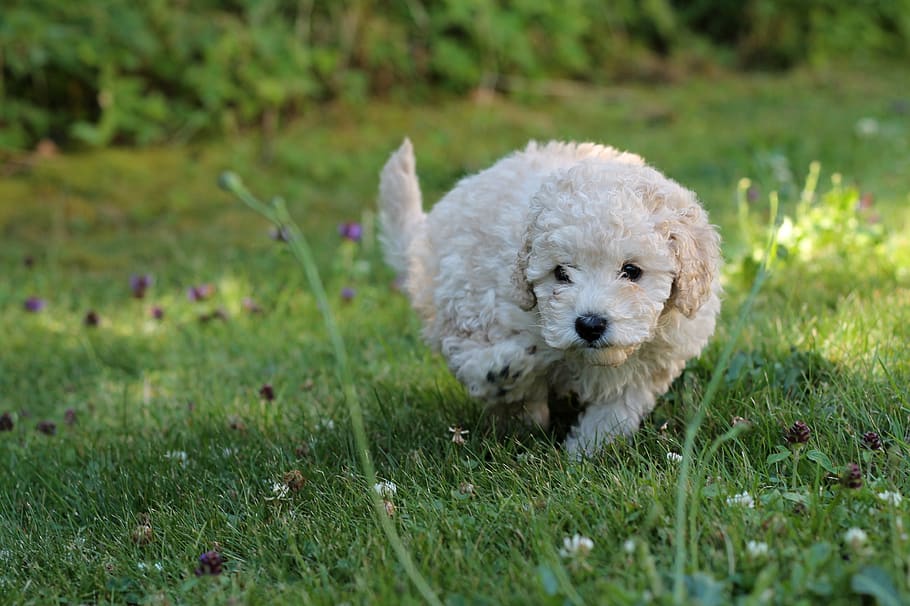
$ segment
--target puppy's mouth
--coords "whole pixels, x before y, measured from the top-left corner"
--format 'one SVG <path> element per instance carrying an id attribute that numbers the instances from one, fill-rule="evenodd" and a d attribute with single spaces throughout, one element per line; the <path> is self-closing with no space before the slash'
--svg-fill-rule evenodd
<path id="1" fill-rule="evenodd" d="M 595 366 L 616 367 L 624 363 L 639 347 L 639 345 L 614 345 L 604 342 L 594 342 L 596 343 L 586 345 L 578 349 L 578 352 L 586 364 Z"/>

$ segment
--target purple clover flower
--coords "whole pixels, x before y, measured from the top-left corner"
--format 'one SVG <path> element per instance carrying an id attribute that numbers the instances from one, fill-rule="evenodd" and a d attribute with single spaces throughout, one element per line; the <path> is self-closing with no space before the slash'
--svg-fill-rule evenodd
<path id="1" fill-rule="evenodd" d="M 864 447 L 868 449 L 877 451 L 883 449 L 883 444 L 879 434 L 873 431 L 870 431 L 863 434 L 862 439 L 862 443 Z"/>
<path id="2" fill-rule="evenodd" d="M 190 301 L 196 302 L 205 300 L 212 296 L 215 291 L 215 287 L 210 284 L 202 284 L 189 287 L 187 290 L 187 296 Z"/>
<path id="3" fill-rule="evenodd" d="M 346 222 L 338 225 L 338 233 L 343 238 L 355 242 L 361 242 L 363 231 L 361 224 L 356 222 Z"/>
<path id="4" fill-rule="evenodd" d="M 56 434 L 56 425 L 53 421 L 43 420 L 36 425 L 36 430 L 46 435 L 51 436 Z"/>
<path id="5" fill-rule="evenodd" d="M 198 559 L 199 565 L 195 570 L 195 576 L 212 575 L 220 575 L 223 570 L 223 559 L 217 551 L 211 550 L 200 555 Z"/>
<path id="6" fill-rule="evenodd" d="M 255 300 L 250 297 L 245 297 L 242 301 L 242 305 L 243 309 L 252 314 L 258 314 L 262 312 L 262 309 Z"/>
<path id="7" fill-rule="evenodd" d="M 162 307 L 156 305 L 151 308 L 149 312 L 152 318 L 161 321 L 164 317 L 165 313 Z"/>
<path id="8" fill-rule="evenodd" d="M 265 383 L 267 384 L 263 384 L 259 391 L 259 394 L 262 399 L 266 401 L 273 401 L 275 398 L 275 394 L 274 389 L 271 384 Z"/>
<path id="9" fill-rule="evenodd" d="M 858 464 L 852 462 L 847 464 L 840 478 L 842 485 L 850 489 L 858 489 L 862 487 L 863 483 L 863 475 L 861 469 Z"/>
<path id="10" fill-rule="evenodd" d="M 350 287 L 344 287 L 341 292 L 341 297 L 343 301 L 348 302 L 352 300 L 356 295 L 356 290 Z"/>
<path id="11" fill-rule="evenodd" d="M 46 302 L 44 299 L 37 297 L 33 296 L 26 299 L 24 303 L 24 309 L 28 312 L 32 313 L 36 313 L 42 311 L 46 306 Z"/>
<path id="12" fill-rule="evenodd" d="M 785 439 L 789 444 L 797 446 L 804 444 L 808 442 L 811 434 L 811 431 L 807 424 L 798 420 L 792 426 L 785 430 Z"/>
<path id="13" fill-rule="evenodd" d="M 97 327 L 100 322 L 100 317 L 97 312 L 91 310 L 86 313 L 84 320 L 84 324 L 89 327 Z"/>
<path id="14" fill-rule="evenodd" d="M 224 309 L 219 307 L 206 313 L 200 314 L 197 319 L 202 323 L 207 323 L 214 320 L 228 321 L 228 314 Z"/>
<path id="15" fill-rule="evenodd" d="M 130 287 L 133 293 L 133 297 L 139 299 L 144 298 L 147 290 L 149 288 L 153 285 L 154 279 L 152 275 L 148 274 L 134 274 L 130 276 Z"/>

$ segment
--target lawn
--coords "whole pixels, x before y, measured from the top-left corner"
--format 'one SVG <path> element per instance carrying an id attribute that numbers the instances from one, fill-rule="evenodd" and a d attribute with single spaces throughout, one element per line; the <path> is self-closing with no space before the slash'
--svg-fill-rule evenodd
<path id="1" fill-rule="evenodd" d="M 0 604 L 417 603 L 423 600 L 371 509 L 371 487 L 361 468 L 330 338 L 305 274 L 269 223 L 216 186 L 220 172 L 232 169 L 261 197 L 283 196 L 311 245 L 347 349 L 355 404 L 363 411 L 369 448 L 380 481 L 395 484 L 380 498 L 418 574 L 446 604 L 604 603 L 811 604 L 905 603 L 910 599 L 910 502 L 910 446 L 910 272 L 910 102 L 906 67 L 777 75 L 719 76 L 664 86 L 568 89 L 551 98 L 529 89 L 515 99 L 443 100 L 414 107 L 392 102 L 313 109 L 267 141 L 252 133 L 195 144 L 5 158 L 0 184 Z M 419 325 L 376 248 L 374 210 L 378 169 L 405 134 L 414 140 L 426 200 L 435 200 L 457 180 L 534 137 L 596 140 L 634 151 L 698 193 L 726 240 L 725 310 L 713 343 L 687 369 L 633 439 L 616 442 L 593 460 L 572 464 L 549 436 L 497 432 L 419 337 Z M 781 248 L 757 297 L 747 297 L 765 244 L 774 192 L 780 199 Z M 687 460 L 680 461 L 689 422 L 728 346 L 733 350 Z M 800 199 L 812 161 L 820 162 L 818 186 Z M 363 238 L 344 238 L 337 227 L 349 221 L 363 225 Z M 684 469 L 685 516 L 677 517 L 677 486 Z M 734 327 L 745 303 L 752 305 L 739 335 Z M 563 543 L 578 534 L 594 544 Z"/>

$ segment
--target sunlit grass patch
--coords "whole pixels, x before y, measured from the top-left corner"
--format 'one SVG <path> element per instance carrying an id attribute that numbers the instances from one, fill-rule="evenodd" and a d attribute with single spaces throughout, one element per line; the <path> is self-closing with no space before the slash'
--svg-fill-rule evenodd
<path id="1" fill-rule="evenodd" d="M 907 131 L 882 100 L 903 94 L 890 76 L 825 84 L 797 75 L 786 79 L 722 80 L 698 87 L 596 91 L 559 103 L 455 103 L 431 108 L 375 106 L 328 114 L 329 127 L 306 121 L 276 139 L 272 165 L 260 165 L 252 137 L 191 149 L 121 150 L 57 159 L 0 183 L 0 470 L 0 602 L 295 603 L 412 603 L 418 599 L 370 512 L 371 486 L 358 468 L 349 415 L 316 299 L 292 260 L 288 244 L 270 237 L 270 226 L 218 192 L 213 180 L 225 167 L 240 169 L 258 192 L 283 194 L 311 244 L 345 345 L 377 478 L 397 487 L 380 504 L 421 574 L 448 603 L 613 603 L 672 602 L 676 499 L 687 421 L 706 389 L 750 283 L 745 267 L 766 242 L 771 191 L 776 191 L 792 237 L 757 299 L 692 448 L 685 533 L 684 599 L 706 603 L 856 603 L 863 595 L 907 599 L 908 479 L 910 291 L 904 273 L 906 183 L 895 178 L 904 168 Z M 716 339 L 685 371 L 636 436 L 618 441 L 593 460 L 571 465 L 549 436 L 500 432 L 420 340 L 419 325 L 378 254 L 371 219 L 378 166 L 404 133 L 416 138 L 431 193 L 531 137 L 590 137 L 640 152 L 699 193 L 724 232 L 727 273 L 725 312 Z M 737 184 L 744 176 L 755 189 L 742 232 Z M 804 179 L 812 160 L 821 161 L 815 195 L 801 208 Z M 130 276 L 153 276 L 139 299 Z M 862 118 L 874 118 L 880 128 L 855 131 Z M 30 296 L 44 304 L 26 310 Z"/>

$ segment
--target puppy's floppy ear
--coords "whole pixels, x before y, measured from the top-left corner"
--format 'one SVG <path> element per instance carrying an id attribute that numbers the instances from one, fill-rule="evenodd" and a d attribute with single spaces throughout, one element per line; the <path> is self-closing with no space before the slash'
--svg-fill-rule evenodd
<path id="1" fill-rule="evenodd" d="M 513 288 L 513 297 L 523 311 L 530 311 L 538 304 L 532 285 L 527 277 L 527 273 L 532 247 L 532 236 L 533 226 L 538 213 L 532 211 L 529 215 L 521 245 L 516 256 L 511 279 L 511 284 Z"/>
<path id="2" fill-rule="evenodd" d="M 678 206 L 670 204 L 670 215 L 661 226 L 667 237 L 676 262 L 676 274 L 667 304 L 676 308 L 687 317 L 692 317 L 709 298 L 720 266 L 720 239 L 716 230 L 708 221 L 707 213 L 698 205 L 689 201 Z"/>

